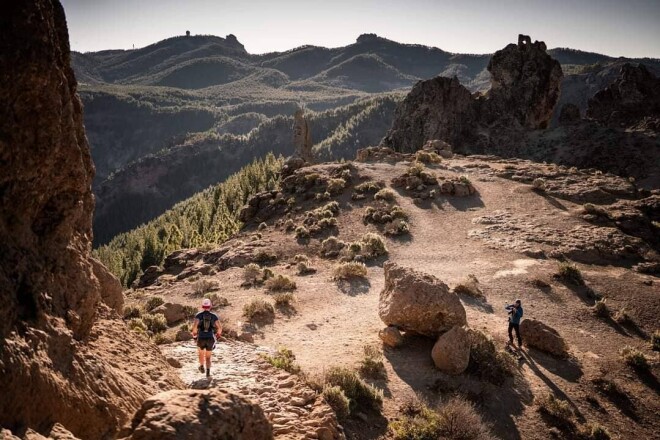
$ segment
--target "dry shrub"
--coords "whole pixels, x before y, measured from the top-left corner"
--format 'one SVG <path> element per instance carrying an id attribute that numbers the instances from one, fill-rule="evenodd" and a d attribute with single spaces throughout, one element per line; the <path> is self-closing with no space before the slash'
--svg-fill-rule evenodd
<path id="1" fill-rule="evenodd" d="M 405 220 L 397 219 L 387 224 L 386 224 L 383 232 L 389 236 L 399 236 L 404 235 L 410 233 L 410 226 Z"/>
<path id="2" fill-rule="evenodd" d="M 498 350 L 492 338 L 481 331 L 469 329 L 470 349 L 470 357 L 467 372 L 496 385 L 502 385 L 507 377 L 513 376 L 516 370 L 516 366 L 515 361 L 512 356 L 502 350 Z"/>
<path id="3" fill-rule="evenodd" d="M 382 182 L 371 181 L 367 181 L 355 186 L 355 191 L 361 194 L 370 193 L 376 193 L 382 189 L 384 185 Z"/>
<path id="4" fill-rule="evenodd" d="M 153 296 L 148 299 L 145 303 L 144 308 L 147 311 L 151 311 L 157 307 L 165 303 L 162 297 L 157 296 Z"/>
<path id="5" fill-rule="evenodd" d="M 157 333 L 165 331 L 168 328 L 166 318 L 161 314 L 142 314 L 142 320 L 146 326 L 147 329 L 153 333 Z"/>
<path id="6" fill-rule="evenodd" d="M 263 222 L 258 225 L 258 231 L 262 231 L 268 228 L 268 225 L 264 222 Z"/>
<path id="7" fill-rule="evenodd" d="M 332 258 L 338 256 L 341 251 L 347 244 L 333 236 L 331 236 L 324 240 L 321 244 L 321 248 L 320 253 L 322 257 Z"/>
<path id="8" fill-rule="evenodd" d="M 278 294 L 274 296 L 275 304 L 278 307 L 288 308 L 293 306 L 293 302 L 295 302 L 295 296 L 293 293 L 287 292 L 288 293 L 284 293 Z"/>
<path id="9" fill-rule="evenodd" d="M 539 191 L 544 191 L 546 186 L 546 183 L 544 179 L 540 178 L 537 178 L 533 180 L 532 185 L 533 189 Z"/>
<path id="10" fill-rule="evenodd" d="M 297 263 L 296 267 L 298 275 L 306 275 L 314 273 L 317 271 L 316 268 L 312 267 L 309 261 L 302 261 Z"/>
<path id="11" fill-rule="evenodd" d="M 634 323 L 634 321 L 627 311 L 627 309 L 626 308 L 622 308 L 615 313 L 613 317 L 614 321 L 621 325 L 630 325 Z"/>
<path id="12" fill-rule="evenodd" d="M 127 324 L 129 329 L 136 332 L 140 333 L 144 333 L 147 331 L 147 327 L 142 318 L 131 318 L 128 322 Z"/>
<path id="13" fill-rule="evenodd" d="M 653 350 L 658 351 L 660 351 L 660 330 L 657 330 L 653 333 L 652 338 L 652 346 Z"/>
<path id="14" fill-rule="evenodd" d="M 364 351 L 364 357 L 361 361 L 358 370 L 360 374 L 364 377 L 372 379 L 382 379 L 386 377 L 385 367 L 382 361 L 383 360 L 383 356 L 379 349 L 372 345 L 365 345 L 363 349 Z"/>
<path id="15" fill-rule="evenodd" d="M 284 223 L 284 227 L 285 231 L 289 232 L 294 230 L 295 228 L 295 224 L 293 220 L 291 219 L 287 219 Z"/>
<path id="16" fill-rule="evenodd" d="M 220 287 L 218 282 L 213 280 L 201 279 L 193 284 L 193 294 L 197 296 L 201 296 L 208 292 L 214 291 L 215 290 L 219 290 Z"/>
<path id="17" fill-rule="evenodd" d="M 249 303 L 244 306 L 243 311 L 243 315 L 249 320 L 262 320 L 273 319 L 275 313 L 272 304 L 259 298 L 255 298 Z"/>
<path id="18" fill-rule="evenodd" d="M 560 278 L 575 285 L 584 285 L 584 280 L 582 276 L 581 272 L 577 266 L 568 262 L 563 262 L 559 264 L 558 271 L 556 275 Z"/>
<path id="19" fill-rule="evenodd" d="M 141 315 L 143 311 L 141 307 L 139 306 L 132 305 L 134 306 L 132 306 L 128 305 L 130 306 L 125 306 L 123 312 L 123 318 L 126 320 L 134 318 L 139 318 Z"/>
<path id="20" fill-rule="evenodd" d="M 226 307 L 230 304 L 227 298 L 214 293 L 211 294 L 205 295 L 205 298 L 208 298 L 211 302 L 213 307 Z"/>
<path id="21" fill-rule="evenodd" d="M 364 263 L 356 262 L 350 261 L 352 262 L 345 262 L 341 263 L 334 268 L 333 273 L 335 279 L 342 279 L 344 280 L 358 278 L 367 278 L 367 269 Z"/>
<path id="22" fill-rule="evenodd" d="M 602 299 L 596 301 L 592 309 L 594 314 L 599 317 L 604 318 L 609 318 L 611 314 L 611 312 L 608 306 L 607 307 L 606 299 Z"/>
<path id="23" fill-rule="evenodd" d="M 384 188 L 380 190 L 374 195 L 374 199 L 377 200 L 389 201 L 390 202 L 395 200 L 396 196 L 396 195 L 394 191 L 388 188 Z"/>
<path id="24" fill-rule="evenodd" d="M 558 421 L 564 424 L 570 424 L 573 416 L 573 412 L 567 402 L 556 397 L 551 393 L 549 393 L 544 396 L 535 398 L 535 403 L 537 406 L 537 410 L 554 418 Z"/>
<path id="25" fill-rule="evenodd" d="M 415 154 L 415 160 L 427 164 L 438 164 L 442 162 L 442 158 L 437 153 L 430 151 L 422 150 L 418 150 Z"/>
<path id="26" fill-rule="evenodd" d="M 360 241 L 362 246 L 362 255 L 368 258 L 375 258 L 384 255 L 388 253 L 383 237 L 378 234 L 374 233 L 367 233 L 363 235 Z"/>
<path id="27" fill-rule="evenodd" d="M 647 371 L 650 367 L 649 362 L 645 354 L 639 350 L 633 347 L 626 346 L 619 352 L 625 363 L 636 369 Z"/>
<path id="28" fill-rule="evenodd" d="M 258 264 L 254 263 L 250 263 L 245 265 L 243 269 L 243 274 L 245 282 L 248 284 L 254 285 L 259 283 L 262 281 L 263 273 L 262 269 Z"/>
<path id="29" fill-rule="evenodd" d="M 332 195 L 337 195 L 341 193 L 344 189 L 346 185 L 346 181 L 342 178 L 332 178 L 328 180 L 327 188 L 327 192 L 328 192 Z"/>
<path id="30" fill-rule="evenodd" d="M 597 423 L 593 422 L 592 423 L 588 423 L 582 426 L 578 430 L 578 434 L 580 439 L 589 440 L 611 440 L 611 435 L 607 429 L 607 428 Z"/>
<path id="31" fill-rule="evenodd" d="M 152 341 L 157 345 L 169 344 L 173 342 L 173 338 L 163 333 L 157 333 L 152 337 Z"/>
<path id="32" fill-rule="evenodd" d="M 279 274 L 267 280 L 265 284 L 267 290 L 276 292 L 281 291 L 288 291 L 297 289 L 296 283 L 287 276 Z"/>
<path id="33" fill-rule="evenodd" d="M 310 233 L 308 229 L 304 226 L 298 226 L 295 230 L 295 234 L 296 238 L 301 239 L 305 239 L 310 237 Z"/>
<path id="34" fill-rule="evenodd" d="M 494 439 L 487 424 L 482 419 L 472 404 L 461 397 L 454 397 L 436 411 L 431 410 L 425 404 L 400 419 L 389 424 L 396 440 L 435 440 L 439 439 L 458 440 L 489 440 Z"/>

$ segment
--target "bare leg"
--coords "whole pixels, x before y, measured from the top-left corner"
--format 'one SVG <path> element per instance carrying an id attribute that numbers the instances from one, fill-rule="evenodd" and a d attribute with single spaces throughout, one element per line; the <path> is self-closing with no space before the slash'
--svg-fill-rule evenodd
<path id="1" fill-rule="evenodd" d="M 209 350 L 207 350 L 206 353 L 206 371 L 207 377 L 210 376 L 211 360 L 212 352 Z"/>
<path id="2" fill-rule="evenodd" d="M 205 350 L 198 348 L 198 353 L 199 365 L 202 366 L 204 365 L 205 354 Z"/>

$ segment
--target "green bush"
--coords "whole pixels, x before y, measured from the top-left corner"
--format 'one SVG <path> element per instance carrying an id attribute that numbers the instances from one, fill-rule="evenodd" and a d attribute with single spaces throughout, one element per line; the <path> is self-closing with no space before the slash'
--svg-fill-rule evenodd
<path id="1" fill-rule="evenodd" d="M 284 347 L 280 347 L 277 352 L 274 356 L 265 355 L 263 356 L 265 360 L 275 367 L 286 371 L 292 374 L 296 374 L 300 373 L 300 367 L 295 362 L 295 356 L 292 351 Z"/>
<path id="2" fill-rule="evenodd" d="M 151 297 L 146 301 L 144 306 L 145 310 L 149 312 L 161 305 L 165 303 L 162 297 L 156 296 L 152 296 L 154 297 Z"/>
<path id="3" fill-rule="evenodd" d="M 259 298 L 255 298 L 249 303 L 244 306 L 243 311 L 243 315 L 249 320 L 271 319 L 274 318 L 275 311 L 274 310 L 273 305 Z"/>
<path id="4" fill-rule="evenodd" d="M 351 402 L 351 411 L 358 409 L 375 409 L 380 410 L 382 403 L 382 392 L 367 384 L 358 376 L 356 372 L 342 367 L 332 367 L 326 372 L 325 379 L 325 383 L 331 386 L 338 386 L 344 393 Z"/>
<path id="5" fill-rule="evenodd" d="M 161 314 L 143 314 L 142 319 L 148 330 L 154 333 L 164 332 L 168 328 L 166 318 Z"/>
<path id="6" fill-rule="evenodd" d="M 322 396 L 328 405 L 335 411 L 337 418 L 341 421 L 345 420 L 350 415 L 350 402 L 340 387 L 336 386 L 330 386 L 326 385 L 322 390 Z"/>
<path id="7" fill-rule="evenodd" d="M 374 345 L 367 345 L 363 347 L 364 356 L 360 363 L 358 370 L 360 374 L 364 377 L 372 379 L 382 379 L 386 377 L 385 367 L 382 361 L 383 357 L 382 353 Z"/>

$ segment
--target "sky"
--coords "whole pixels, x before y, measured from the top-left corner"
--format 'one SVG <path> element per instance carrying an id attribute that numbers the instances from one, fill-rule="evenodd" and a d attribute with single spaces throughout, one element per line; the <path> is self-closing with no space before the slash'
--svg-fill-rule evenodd
<path id="1" fill-rule="evenodd" d="M 466 0 L 458 1 L 436 0 L 333 0 L 321 1 L 235 0 L 231 1 L 189 0 L 61 0 L 66 12 L 72 49 L 83 52 L 110 49 L 140 48 L 172 36 L 183 35 L 188 29 L 192 34 L 235 35 L 248 52 L 255 54 L 286 50 L 306 44 L 328 47 L 337 47 L 352 44 L 361 33 L 373 33 L 398 42 L 422 44 L 457 53 L 491 53 L 517 40 L 518 33 L 530 35 L 533 40 L 544 40 L 549 48 L 568 47 L 615 56 L 660 58 L 660 0 Z"/>

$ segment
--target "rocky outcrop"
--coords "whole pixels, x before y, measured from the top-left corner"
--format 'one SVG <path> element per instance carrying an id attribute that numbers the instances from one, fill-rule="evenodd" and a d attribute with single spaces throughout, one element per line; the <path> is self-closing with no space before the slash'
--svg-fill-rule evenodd
<path id="1" fill-rule="evenodd" d="M 448 142 L 460 151 L 486 148 L 516 136 L 514 132 L 547 128 L 558 99 L 562 73 L 559 63 L 547 54 L 545 43 L 536 41 L 532 44 L 529 37 L 520 35 L 517 45 L 511 44 L 493 55 L 488 66 L 491 77 L 491 88 L 485 96 L 473 95 L 455 78 L 436 77 L 430 80 L 418 82 L 397 109 L 392 127 L 380 145 L 400 151 L 415 151 L 421 148 L 426 141 L 436 139 Z"/>
<path id="2" fill-rule="evenodd" d="M 313 144 L 311 136 L 311 133 L 307 119 L 305 118 L 303 110 L 298 109 L 294 114 L 293 141 L 295 149 L 295 154 L 306 162 L 311 164 L 313 161 L 312 148 Z"/>
<path id="3" fill-rule="evenodd" d="M 529 346 L 561 358 L 568 358 L 568 347 L 565 341 L 557 331 L 549 326 L 537 320 L 531 319 L 524 319 L 520 325 L 520 330 L 524 343 Z"/>
<path id="4" fill-rule="evenodd" d="M 440 336 L 432 349 L 431 356 L 436 367 L 442 371 L 449 374 L 456 375 L 463 373 L 467 368 L 469 363 L 471 345 L 468 332 L 465 328 L 456 326 Z"/>
<path id="5" fill-rule="evenodd" d="M 130 336 L 124 323 L 103 302 L 118 310 L 123 302 L 118 281 L 100 264 L 91 258 L 93 196 L 90 188 L 94 171 L 83 126 L 81 104 L 76 92 L 77 85 L 71 69 L 67 29 L 63 8 L 57 1 L 35 0 L 4 5 L 0 21 L 0 100 L 6 105 L 0 106 L 0 185 L 2 196 L 0 207 L 0 337 L 4 341 L 0 345 L 0 425 L 13 430 L 30 428 L 47 435 L 56 421 L 81 439 L 111 437 L 148 395 L 181 384 L 153 345 Z M 138 368 L 130 352 L 142 353 Z"/>
<path id="6" fill-rule="evenodd" d="M 119 437 L 129 440 L 161 440 L 187 438 L 193 438 L 251 440 L 267 440 L 273 438 L 272 428 L 259 406 L 235 394 L 217 389 L 213 390 L 175 390 L 162 393 L 145 400 L 140 409 L 135 415 L 129 428 Z"/>
<path id="7" fill-rule="evenodd" d="M 595 94 L 589 101 L 587 111 L 587 116 L 609 127 L 647 129 L 656 132 L 660 130 L 660 78 L 655 77 L 642 63 L 636 66 L 626 63 L 621 68 L 619 76 L 612 84 Z"/>
<path id="8" fill-rule="evenodd" d="M 174 324 L 186 318 L 185 310 L 183 305 L 176 303 L 167 302 L 152 310 L 151 313 L 156 314 L 162 314 L 165 318 L 168 325 Z"/>
<path id="9" fill-rule="evenodd" d="M 384 264 L 385 285 L 380 294 L 379 303 L 379 316 L 384 323 L 389 326 L 395 326 L 407 332 L 411 332 L 431 337 L 436 337 L 455 326 L 462 326 L 467 323 L 465 310 L 457 295 L 449 291 L 447 285 L 434 276 L 401 267 L 390 261 Z"/>

